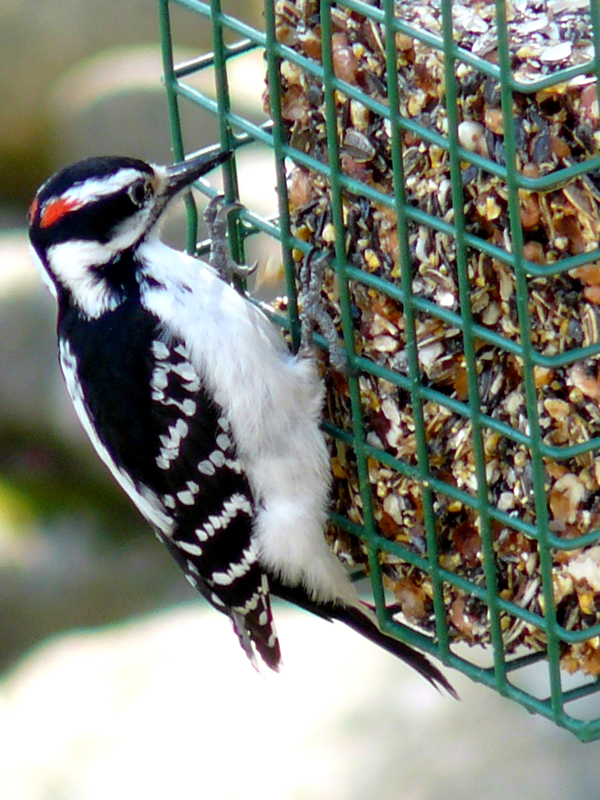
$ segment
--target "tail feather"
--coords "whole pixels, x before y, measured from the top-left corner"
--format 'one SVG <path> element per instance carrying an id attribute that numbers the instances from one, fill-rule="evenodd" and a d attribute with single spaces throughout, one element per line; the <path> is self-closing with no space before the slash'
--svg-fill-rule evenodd
<path id="1" fill-rule="evenodd" d="M 366 613 L 355 607 L 327 602 L 315 602 L 299 586 L 293 587 L 285 586 L 278 580 L 270 577 L 271 594 L 296 605 L 328 621 L 338 620 L 342 622 L 374 643 L 400 659 L 419 673 L 437 689 L 443 688 L 452 696 L 458 699 L 456 691 L 439 669 L 432 664 L 426 656 L 408 645 L 393 638 L 382 632 Z"/>

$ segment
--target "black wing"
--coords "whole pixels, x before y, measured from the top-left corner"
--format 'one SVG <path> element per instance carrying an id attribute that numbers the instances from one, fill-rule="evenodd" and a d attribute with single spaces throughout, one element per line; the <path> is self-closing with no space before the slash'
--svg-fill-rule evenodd
<path id="1" fill-rule="evenodd" d="M 276 670 L 281 659 L 270 606 L 269 584 L 259 564 L 252 537 L 254 506 L 251 491 L 236 454 L 228 419 L 224 411 L 215 403 L 192 364 L 186 348 L 181 342 L 166 343 L 155 340 L 152 346 L 154 365 L 151 381 L 153 416 L 167 433 L 159 436 L 160 447 L 154 459 L 166 483 L 165 502 L 175 521 L 174 532 L 167 542 L 171 552 L 190 580 L 214 606 L 230 616 L 243 648 L 253 661 L 252 643 L 267 665 Z"/>
<path id="2" fill-rule="evenodd" d="M 226 413 L 215 403 L 193 365 L 183 342 L 167 338 L 155 317 L 139 306 L 126 303 L 97 320 L 82 320 L 78 314 L 63 314 L 59 320 L 59 338 L 68 341 L 88 414 L 101 443 L 110 455 L 114 474 L 127 473 L 136 489 L 133 499 L 144 514 L 150 502 L 159 504 L 162 517 L 168 522 L 156 531 L 190 581 L 217 609 L 230 616 L 243 649 L 255 664 L 254 646 L 269 668 L 278 669 L 280 652 L 270 606 L 269 583 L 259 564 L 253 541 L 254 500 L 237 456 Z"/>

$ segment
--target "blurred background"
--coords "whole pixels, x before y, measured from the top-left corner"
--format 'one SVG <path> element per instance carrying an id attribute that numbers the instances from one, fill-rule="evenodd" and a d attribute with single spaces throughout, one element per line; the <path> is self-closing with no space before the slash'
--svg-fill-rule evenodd
<path id="1" fill-rule="evenodd" d="M 162 86 L 157 7 L 147 0 L 43 0 L 0 0 L 0 333 L 0 797 L 4 800 L 77 800 L 190 797 L 345 800 L 464 798 L 596 798 L 600 781 L 600 743 L 580 745 L 573 736 L 449 672 L 463 700 L 459 703 L 440 695 L 398 663 L 352 634 L 282 606 L 276 610 L 286 666 L 280 676 L 257 676 L 248 665 L 225 619 L 205 606 L 100 465 L 75 420 L 57 368 L 54 329 L 55 309 L 29 259 L 25 228 L 26 209 L 39 183 L 60 166 L 86 156 L 118 152 L 163 164 L 172 161 L 165 96 Z M 275 181 L 268 155 L 251 153 L 241 158 L 243 201 L 265 215 L 276 210 Z M 263 64 L 254 56 L 231 73 L 234 102 L 262 120 Z M 209 33 L 198 18 L 174 11 L 173 24 L 182 60 L 210 49 Z M 189 150 L 215 141 L 214 123 L 187 117 L 182 108 Z M 226 9 L 259 28 L 262 24 L 259 4 L 239 1 Z M 175 210 L 166 237 L 183 246 L 183 212 Z M 278 256 L 259 242 L 248 256 L 263 262 Z"/>

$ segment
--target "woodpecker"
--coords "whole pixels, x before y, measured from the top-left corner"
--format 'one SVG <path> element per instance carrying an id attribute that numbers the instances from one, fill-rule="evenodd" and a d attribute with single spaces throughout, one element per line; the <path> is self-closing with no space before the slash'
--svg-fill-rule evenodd
<path id="1" fill-rule="evenodd" d="M 75 410 L 97 453 L 175 559 L 190 582 L 215 608 L 229 617 L 243 649 L 256 668 L 259 658 L 274 671 L 280 667 L 281 655 L 271 607 L 272 594 L 330 620 L 340 620 L 409 664 L 434 685 L 455 693 L 446 678 L 425 656 L 381 632 L 372 609 L 361 601 L 346 572 L 327 545 L 324 535 L 330 485 L 329 458 L 320 425 L 323 390 L 311 349 L 306 346 L 292 356 L 277 328 L 257 306 L 230 285 L 213 265 L 166 246 L 159 238 L 159 223 L 167 206 L 199 177 L 225 162 L 230 153 L 204 153 L 174 166 L 157 166 L 129 157 L 90 158 L 60 170 L 40 187 L 29 209 L 29 232 L 33 255 L 58 303 L 57 332 L 60 367 Z M 213 252 L 223 253 L 222 243 L 216 243 Z"/>

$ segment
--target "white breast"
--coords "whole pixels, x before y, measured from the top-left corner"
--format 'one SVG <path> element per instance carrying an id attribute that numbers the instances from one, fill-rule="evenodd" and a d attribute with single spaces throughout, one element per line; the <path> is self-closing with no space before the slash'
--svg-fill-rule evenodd
<path id="1" fill-rule="evenodd" d="M 301 582 L 314 597 L 325 600 L 340 599 L 353 605 L 357 602 L 356 594 L 343 568 L 328 548 L 323 535 L 330 484 L 329 458 L 319 426 L 323 392 L 314 361 L 306 357 L 297 358 L 290 355 L 276 326 L 257 308 L 219 278 L 210 266 L 155 241 L 142 246 L 140 254 L 146 276 L 151 274 L 158 285 L 148 287 L 144 302 L 147 308 L 165 322 L 167 328 L 186 342 L 196 368 L 208 383 L 216 401 L 227 413 L 241 464 L 250 482 L 257 508 L 256 533 L 259 558 L 266 567 L 281 575 L 285 582 L 294 585 Z"/>

